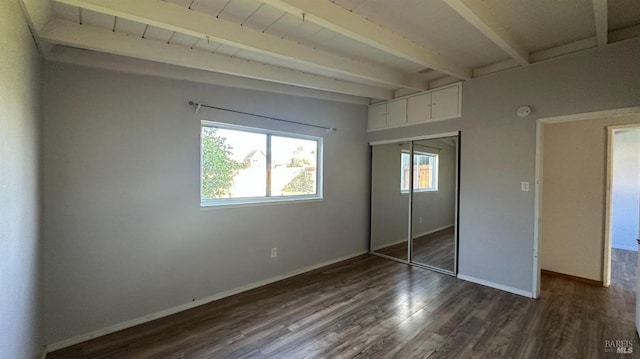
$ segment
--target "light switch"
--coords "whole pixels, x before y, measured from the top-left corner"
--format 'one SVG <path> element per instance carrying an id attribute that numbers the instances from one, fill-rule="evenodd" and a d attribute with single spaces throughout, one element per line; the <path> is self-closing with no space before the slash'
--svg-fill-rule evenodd
<path id="1" fill-rule="evenodd" d="M 526 192 L 530 191 L 529 190 L 529 182 L 521 182 L 521 191 Z"/>

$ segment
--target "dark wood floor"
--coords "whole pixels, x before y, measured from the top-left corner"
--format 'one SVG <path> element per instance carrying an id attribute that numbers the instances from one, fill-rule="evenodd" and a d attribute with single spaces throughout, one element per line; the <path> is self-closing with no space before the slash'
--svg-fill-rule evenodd
<path id="1" fill-rule="evenodd" d="M 535 300 L 459 280 L 453 277 L 369 255 L 362 256 L 224 299 L 190 310 L 49 354 L 48 358 L 389 358 L 567 358 L 635 357 L 640 350 L 634 324 L 636 254 L 615 250 L 612 286 L 607 289 L 556 277 L 543 276 L 541 299 Z M 604 340 L 634 340 L 633 355 L 605 354 Z"/>
<path id="2" fill-rule="evenodd" d="M 414 239 L 413 244 L 412 258 L 414 262 L 431 266 L 453 272 L 454 270 L 454 252 L 455 248 L 454 231 L 454 226 L 446 229 Z"/>
<path id="3" fill-rule="evenodd" d="M 454 272 L 454 252 L 455 248 L 454 233 L 454 226 L 446 229 L 416 238 L 413 241 L 412 261 L 414 262 Z M 400 243 L 394 245 L 378 249 L 376 252 L 397 258 L 407 260 L 407 243 Z"/>

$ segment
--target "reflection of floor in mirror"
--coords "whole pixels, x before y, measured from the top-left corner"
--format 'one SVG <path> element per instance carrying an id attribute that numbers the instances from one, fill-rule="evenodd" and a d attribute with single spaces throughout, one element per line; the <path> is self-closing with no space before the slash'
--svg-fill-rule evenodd
<path id="1" fill-rule="evenodd" d="M 413 262 L 426 265 L 450 271 L 454 271 L 454 226 L 449 228 L 413 239 Z"/>
<path id="2" fill-rule="evenodd" d="M 405 242 L 400 243 L 374 250 L 374 252 L 382 254 L 403 260 L 407 260 L 407 243 Z"/>
<path id="3" fill-rule="evenodd" d="M 454 271 L 454 226 L 449 228 L 433 233 L 416 238 L 413 242 L 413 261 L 417 263 L 423 264 L 451 271 Z M 407 243 L 401 243 L 376 250 L 375 252 L 386 255 L 405 260 L 407 259 Z"/>

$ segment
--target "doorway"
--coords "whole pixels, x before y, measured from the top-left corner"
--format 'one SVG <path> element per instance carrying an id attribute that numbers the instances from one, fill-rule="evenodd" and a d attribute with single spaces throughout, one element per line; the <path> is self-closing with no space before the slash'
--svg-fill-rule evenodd
<path id="1" fill-rule="evenodd" d="M 640 107 L 627 108 L 545 118 L 537 120 L 536 161 L 536 194 L 534 246 L 534 267 L 533 290 L 537 297 L 540 292 L 540 271 L 565 276 L 599 285 L 609 286 L 611 274 L 611 232 L 609 176 L 611 134 L 613 129 L 640 127 Z"/>
<path id="2" fill-rule="evenodd" d="M 616 282 L 627 282 L 631 280 L 625 268 L 637 264 L 638 246 L 636 241 L 640 236 L 640 125 L 627 125 L 625 126 L 612 126 L 608 127 L 607 183 L 607 231 L 609 252 L 605 254 L 605 276 L 604 281 L 606 286 L 610 285 L 612 278 Z"/>

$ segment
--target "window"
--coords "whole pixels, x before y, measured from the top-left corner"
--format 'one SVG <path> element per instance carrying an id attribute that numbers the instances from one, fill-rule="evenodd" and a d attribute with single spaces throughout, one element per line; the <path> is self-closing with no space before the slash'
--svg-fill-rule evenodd
<path id="1" fill-rule="evenodd" d="M 277 132 L 203 121 L 201 128 L 201 206 L 205 206 L 322 198 L 321 174 L 322 158 L 322 138 Z"/>
<path id="2" fill-rule="evenodd" d="M 438 191 L 438 155 L 424 152 L 420 152 L 414 151 L 413 182 L 413 188 L 414 192 L 429 191 Z M 401 192 L 408 193 L 410 180 L 409 175 L 411 166 L 410 159 L 410 153 L 407 151 L 402 151 L 401 156 Z"/>

